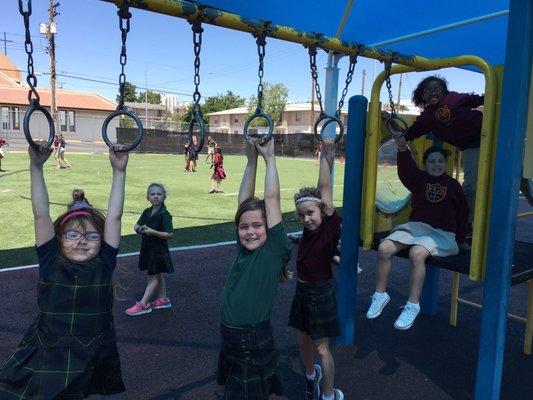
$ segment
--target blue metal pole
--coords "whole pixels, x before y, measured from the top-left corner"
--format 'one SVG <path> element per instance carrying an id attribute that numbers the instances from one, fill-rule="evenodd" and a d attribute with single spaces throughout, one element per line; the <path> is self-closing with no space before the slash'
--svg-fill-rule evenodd
<path id="1" fill-rule="evenodd" d="M 483 309 L 477 369 L 475 396 L 476 400 L 499 400 L 500 392 L 505 340 L 508 299 L 510 289 L 511 267 L 513 259 L 518 193 L 523 157 L 529 89 L 533 50 L 533 3 L 529 0 L 511 0 L 510 5 L 503 84 L 496 158 L 489 227 L 489 238 L 483 300 Z"/>
<path id="2" fill-rule="evenodd" d="M 360 229 L 360 221 L 364 157 L 364 146 L 366 130 L 367 99 L 363 96 L 355 96 L 349 99 L 349 110 L 347 128 L 347 133 L 345 137 L 345 165 L 343 203 L 343 210 L 341 242 L 341 258 L 338 289 L 338 306 L 341 334 L 336 343 L 347 345 L 354 343 L 355 338 L 355 314 L 357 279 L 357 268 L 359 257 Z"/>

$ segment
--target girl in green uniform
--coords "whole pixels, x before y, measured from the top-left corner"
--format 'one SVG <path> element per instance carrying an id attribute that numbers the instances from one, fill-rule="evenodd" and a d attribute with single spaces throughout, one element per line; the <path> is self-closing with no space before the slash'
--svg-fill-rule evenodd
<path id="1" fill-rule="evenodd" d="M 154 309 L 170 308 L 172 305 L 166 291 L 166 284 L 163 273 L 173 273 L 174 269 L 170 255 L 167 240 L 173 236 L 172 217 L 165 207 L 166 189 L 162 183 L 151 183 L 147 190 L 147 200 L 151 203 L 151 207 L 145 209 L 134 227 L 136 233 L 142 235 L 142 240 L 139 258 L 139 270 L 148 272 L 148 283 L 142 299 L 126 311 L 127 315 L 134 316 L 149 313 Z M 157 298 L 154 302 L 149 302 L 157 291 Z"/>
<path id="2" fill-rule="evenodd" d="M 263 147 L 249 140 L 247 147 L 247 162 L 238 197 L 239 205 L 235 218 L 237 230 L 237 253 L 229 272 L 221 300 L 221 338 L 222 346 L 219 358 L 217 381 L 220 385 L 225 385 L 225 400 L 268 400 L 270 394 L 283 395 L 283 388 L 278 368 L 278 359 L 273 337 L 270 315 L 280 278 L 291 255 L 291 246 L 287 238 L 280 209 L 280 189 L 274 154 L 274 140 L 270 140 Z M 264 201 L 254 197 L 258 152 L 264 158 L 266 166 Z"/>
<path id="3" fill-rule="evenodd" d="M 111 191 L 109 198 L 107 218 L 93 208 L 82 208 L 66 212 L 53 223 L 49 211 L 49 198 L 43 174 L 43 165 L 53 150 L 42 147 L 39 152 L 30 147 L 31 202 L 33 210 L 37 256 L 39 261 L 39 280 L 37 290 L 38 315 L 26 333 L 17 349 L 0 371 L 0 399 L 5 400 L 18 400 L 81 399 L 93 394 L 108 395 L 125 391 L 122 379 L 112 314 L 113 298 L 112 275 L 115 268 L 119 245 L 124 198 L 124 191 L 128 153 L 116 151 L 119 147 L 110 148 L 109 156 L 113 172 Z"/>

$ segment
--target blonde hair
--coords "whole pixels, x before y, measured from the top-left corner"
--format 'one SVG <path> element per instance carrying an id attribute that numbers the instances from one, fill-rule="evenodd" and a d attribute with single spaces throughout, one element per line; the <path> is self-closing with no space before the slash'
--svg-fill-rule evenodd
<path id="1" fill-rule="evenodd" d="M 159 187 L 163 192 L 164 199 L 166 199 L 167 195 L 167 191 L 165 187 L 162 183 L 153 182 L 149 184 L 146 195 L 148 196 L 152 187 Z"/>

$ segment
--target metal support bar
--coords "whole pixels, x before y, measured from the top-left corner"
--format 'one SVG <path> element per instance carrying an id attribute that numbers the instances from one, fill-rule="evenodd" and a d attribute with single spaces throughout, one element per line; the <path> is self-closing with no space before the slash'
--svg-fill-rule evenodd
<path id="1" fill-rule="evenodd" d="M 355 337 L 357 274 L 357 267 L 359 259 L 360 225 L 361 193 L 364 160 L 363 155 L 366 125 L 367 99 L 363 96 L 353 96 L 349 101 L 349 114 L 347 128 L 347 133 L 345 137 L 346 144 L 343 204 L 350 204 L 350 207 L 344 207 L 341 237 L 341 259 L 338 289 L 339 288 L 338 308 L 341 334 L 338 339 L 338 343 L 347 345 L 354 343 Z"/>
<path id="2" fill-rule="evenodd" d="M 427 264 L 426 269 L 426 274 L 420 302 L 421 311 L 424 315 L 428 315 L 433 316 L 437 314 L 438 310 L 438 301 L 440 273 L 440 269 Z"/>
<path id="3" fill-rule="evenodd" d="M 460 274 L 454 271 L 452 281 L 451 295 L 450 316 L 450 325 L 455 327 L 457 324 L 457 316 L 458 306 L 459 294 L 460 278 Z"/>

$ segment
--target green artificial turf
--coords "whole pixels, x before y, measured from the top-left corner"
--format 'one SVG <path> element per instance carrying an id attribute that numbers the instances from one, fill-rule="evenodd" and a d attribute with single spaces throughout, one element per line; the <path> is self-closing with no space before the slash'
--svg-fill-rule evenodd
<path id="1" fill-rule="evenodd" d="M 228 177 L 222 184 L 223 193 L 209 194 L 211 170 L 205 162 L 205 155 L 200 156 L 198 173 L 184 173 L 184 155 L 148 154 L 132 154 L 128 163 L 121 247 L 121 254 L 139 250 L 140 240 L 133 232 L 133 227 L 141 213 L 149 204 L 145 196 L 149 182 L 162 182 L 168 190 L 167 207 L 173 216 L 174 236 L 168 245 L 172 247 L 187 245 L 213 243 L 235 239 L 233 219 L 236 208 L 237 194 L 246 160 L 244 156 L 225 156 L 224 164 Z M 0 268 L 10 267 L 35 263 L 33 220 L 30 200 L 29 163 L 28 154 L 10 152 L 3 161 L 2 168 L 9 170 L 0 174 Z M 105 210 L 111 182 L 111 170 L 107 154 L 66 154 L 72 165 L 70 169 L 55 169 L 50 159 L 45 165 L 45 178 L 49 192 L 51 216 L 53 220 L 66 210 L 66 206 L 71 200 L 72 188 L 82 188 L 94 207 Z M 294 218 L 292 196 L 301 186 L 316 186 L 318 168 L 312 159 L 277 158 L 281 189 L 282 209 L 289 231 L 301 230 Z M 342 187 L 344 175 L 344 166 L 337 163 L 335 167 L 334 201 L 336 206 L 342 206 Z M 256 194 L 262 198 L 264 170 L 264 163 L 260 160 L 257 175 Z"/>

